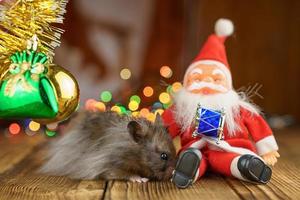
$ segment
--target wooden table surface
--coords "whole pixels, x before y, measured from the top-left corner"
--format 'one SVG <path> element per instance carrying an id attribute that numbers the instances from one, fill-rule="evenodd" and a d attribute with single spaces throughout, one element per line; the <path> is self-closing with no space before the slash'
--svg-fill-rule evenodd
<path id="1" fill-rule="evenodd" d="M 24 200 L 29 199 L 112 199 L 168 199 L 172 200 L 176 199 L 180 200 L 191 199 L 225 199 L 229 200 L 242 199 L 258 199 L 262 200 L 269 199 L 300 199 L 300 128 L 292 128 L 290 129 L 276 132 L 275 135 L 279 144 L 281 157 L 278 164 L 273 169 L 273 173 L 272 180 L 266 185 L 257 185 L 239 181 L 235 179 L 209 173 L 191 187 L 187 189 L 177 189 L 171 182 L 160 182 L 136 183 L 117 181 L 107 181 L 97 180 L 93 181 L 81 180 L 72 180 L 65 177 L 58 177 L 41 175 L 36 173 L 36 171 L 42 163 L 42 159 L 46 152 L 48 147 L 47 143 L 52 139 L 47 138 L 40 134 L 31 137 L 22 135 L 6 138 L 1 133 L 0 140 L 0 199 L 20 199 Z"/>

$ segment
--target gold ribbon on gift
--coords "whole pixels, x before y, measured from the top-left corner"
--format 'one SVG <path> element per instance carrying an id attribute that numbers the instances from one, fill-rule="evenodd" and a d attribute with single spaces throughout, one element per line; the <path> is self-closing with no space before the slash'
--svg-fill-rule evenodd
<path id="1" fill-rule="evenodd" d="M 30 74 L 30 78 L 35 81 L 39 81 L 40 77 L 40 74 L 45 73 L 46 69 L 44 65 L 48 59 L 44 53 L 36 52 L 37 49 L 38 39 L 35 34 L 31 39 L 27 41 L 27 51 L 17 52 L 10 57 L 11 61 L 8 72 L 9 72 L 8 76 L 3 80 L 8 80 L 5 88 L 4 95 L 12 97 L 15 93 L 16 87 L 21 86 L 25 91 L 30 92 L 36 90 L 28 81 L 28 74 Z"/>
<path id="2" fill-rule="evenodd" d="M 9 72 L 13 71 L 16 69 L 20 69 L 18 73 L 11 73 L 7 78 L 7 82 L 6 87 L 4 93 L 6 96 L 10 96 L 11 97 L 15 94 L 16 88 L 19 84 L 25 91 L 30 92 L 36 89 L 27 82 L 25 78 L 25 72 L 29 71 L 28 70 L 28 64 L 26 63 L 20 64 L 22 65 L 17 65 L 17 67 L 15 63 L 12 63 L 9 68 Z"/>

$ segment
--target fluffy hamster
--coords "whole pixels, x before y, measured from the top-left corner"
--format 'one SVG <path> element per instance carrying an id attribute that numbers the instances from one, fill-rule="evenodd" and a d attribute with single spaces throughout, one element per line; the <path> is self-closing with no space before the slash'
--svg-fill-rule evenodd
<path id="1" fill-rule="evenodd" d="M 150 179 L 161 180 L 169 180 L 176 163 L 176 154 L 174 146 L 170 137 L 163 125 L 159 115 L 153 124 L 145 119 L 122 116 L 112 112 L 99 112 L 97 113 L 85 112 L 79 114 L 76 121 L 74 121 L 71 129 L 60 139 L 51 145 L 48 156 L 48 160 L 41 169 L 41 172 L 53 175 L 65 175 L 72 178 L 89 179 L 99 178 L 106 179 L 117 179 L 142 181 Z"/>

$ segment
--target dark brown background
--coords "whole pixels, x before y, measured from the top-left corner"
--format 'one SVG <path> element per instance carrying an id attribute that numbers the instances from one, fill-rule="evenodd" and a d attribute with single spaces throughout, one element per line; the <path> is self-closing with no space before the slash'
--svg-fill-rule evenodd
<path id="1" fill-rule="evenodd" d="M 170 65 L 175 73 L 170 81 L 181 81 L 186 68 L 202 46 L 208 35 L 213 32 L 214 22 L 222 16 L 231 19 L 235 25 L 235 34 L 226 41 L 227 53 L 233 76 L 235 89 L 259 83 L 263 86 L 259 93 L 265 98 L 261 99 L 255 96 L 254 101 L 263 108 L 266 113 L 273 114 L 291 114 L 300 120 L 300 81 L 298 77 L 300 73 L 300 1 L 294 0 L 254 0 L 250 1 L 230 0 L 223 1 L 219 0 L 155 0 L 155 13 L 151 22 L 149 40 L 142 70 L 142 74 L 139 78 L 139 86 L 158 84 L 161 79 L 157 74 L 161 65 Z M 84 32 L 86 21 L 81 21 L 72 8 L 72 2 L 68 7 L 68 13 L 65 25 L 66 31 L 64 39 L 86 51 L 86 59 L 94 58 L 88 47 L 79 38 Z M 126 31 L 102 22 L 102 25 L 111 28 L 125 38 Z M 100 70 L 105 72 L 105 67 L 100 59 L 96 61 Z M 82 34 L 73 34 L 77 31 Z"/>

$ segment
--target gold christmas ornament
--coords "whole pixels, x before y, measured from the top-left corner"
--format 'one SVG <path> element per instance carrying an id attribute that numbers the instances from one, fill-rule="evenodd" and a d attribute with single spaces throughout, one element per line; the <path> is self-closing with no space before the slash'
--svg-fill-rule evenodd
<path id="1" fill-rule="evenodd" d="M 63 68 L 57 65 L 52 64 L 49 68 L 49 72 L 47 74 L 48 79 L 56 90 L 56 96 L 58 104 L 58 112 L 55 118 L 45 119 L 35 119 L 36 122 L 38 122 L 42 124 L 47 124 L 61 121 L 67 118 L 77 109 L 79 100 L 79 87 L 77 82 L 73 75 L 70 72 Z"/>

